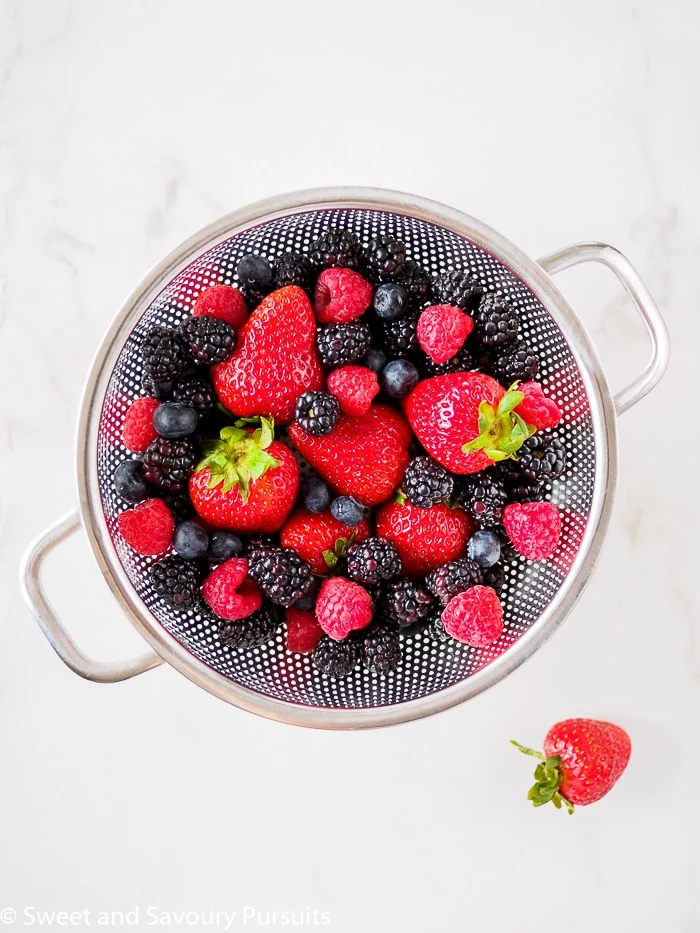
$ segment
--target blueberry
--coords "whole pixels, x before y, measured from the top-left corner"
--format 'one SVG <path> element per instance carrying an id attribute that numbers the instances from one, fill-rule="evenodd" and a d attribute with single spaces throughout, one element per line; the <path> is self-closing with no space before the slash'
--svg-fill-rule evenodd
<path id="1" fill-rule="evenodd" d="M 363 365 L 379 375 L 386 364 L 387 360 L 386 354 L 378 348 L 374 347 L 370 347 L 364 358 L 360 361 L 360 365 Z"/>
<path id="2" fill-rule="evenodd" d="M 115 470 L 113 480 L 116 493 L 123 499 L 130 503 L 137 503 L 149 497 L 149 486 L 143 474 L 142 463 L 137 460 L 126 460 L 119 464 Z"/>
<path id="3" fill-rule="evenodd" d="M 409 296 L 407 290 L 399 284 L 393 283 L 386 283 L 381 285 L 376 289 L 373 304 L 375 313 L 380 319 L 389 321 L 398 319 L 408 310 Z"/>
<path id="4" fill-rule="evenodd" d="M 294 604 L 294 608 L 306 611 L 313 611 L 315 607 L 317 597 L 322 581 L 317 577 L 312 577 L 312 584 L 309 590 Z"/>
<path id="5" fill-rule="evenodd" d="M 273 271 L 269 262 L 263 257 L 252 254 L 248 254 L 241 259 L 236 268 L 237 275 L 242 285 L 251 289 L 260 290 L 267 288 L 272 283 Z"/>
<path id="6" fill-rule="evenodd" d="M 185 559 L 198 559 L 206 554 L 209 544 L 209 537 L 206 531 L 195 521 L 185 521 L 177 526 L 173 540 L 173 548 L 178 555 Z"/>
<path id="7" fill-rule="evenodd" d="M 198 416 L 196 410 L 187 402 L 165 402 L 156 409 L 153 416 L 153 425 L 158 433 L 163 437 L 173 439 L 184 437 L 194 432 L 198 423 Z"/>
<path id="8" fill-rule="evenodd" d="M 232 532 L 224 530 L 212 532 L 209 538 L 208 557 L 215 562 L 221 562 L 241 555 L 243 548 L 242 540 Z"/>
<path id="9" fill-rule="evenodd" d="M 302 494 L 305 507 L 311 512 L 315 514 L 319 514 L 326 510 L 329 506 L 331 497 L 329 489 L 326 483 L 319 477 L 314 475 L 305 480 L 302 486 Z"/>
<path id="10" fill-rule="evenodd" d="M 382 388 L 387 395 L 394 399 L 403 399 L 415 386 L 419 380 L 419 373 L 415 365 L 407 360 L 400 359 L 389 362 L 383 369 L 380 380 Z"/>
<path id="11" fill-rule="evenodd" d="M 480 530 L 475 532 L 468 542 L 467 549 L 467 555 L 482 568 L 488 568 L 494 565 L 499 561 L 501 554 L 501 545 L 497 534 L 489 530 Z"/>
<path id="12" fill-rule="evenodd" d="M 364 508 L 353 496 L 342 496 L 337 498 L 331 503 L 330 510 L 334 518 L 346 525 L 351 526 L 356 526 L 361 522 L 364 516 Z"/>

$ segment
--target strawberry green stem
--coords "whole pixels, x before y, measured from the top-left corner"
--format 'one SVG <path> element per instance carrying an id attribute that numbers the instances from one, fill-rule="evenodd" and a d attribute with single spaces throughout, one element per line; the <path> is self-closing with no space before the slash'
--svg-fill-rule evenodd
<path id="1" fill-rule="evenodd" d="M 516 389 L 518 384 L 516 381 L 505 393 L 496 408 L 483 400 L 479 407 L 478 436 L 462 446 L 462 452 L 467 453 L 482 450 L 491 460 L 498 461 L 515 457 L 516 453 L 527 439 L 535 433 L 536 428 L 528 423 L 514 410 L 524 399 L 524 394 Z"/>
<path id="2" fill-rule="evenodd" d="M 280 466 L 280 461 L 267 452 L 274 439 L 274 423 L 272 419 L 262 418 L 258 419 L 242 419 L 220 431 L 220 439 L 209 444 L 205 450 L 206 455 L 196 468 L 197 472 L 209 467 L 210 473 L 207 487 L 212 488 L 221 485 L 223 493 L 238 487 L 243 503 L 247 502 L 252 484 L 269 470 Z M 258 423 L 259 427 L 253 431 L 252 423 Z"/>
<path id="3" fill-rule="evenodd" d="M 550 802 L 558 809 L 565 806 L 570 816 L 574 813 L 575 806 L 561 793 L 559 789 L 564 780 L 564 775 L 561 757 L 557 755 L 546 757 L 538 751 L 522 745 L 515 740 L 511 740 L 511 744 L 524 754 L 537 758 L 540 763 L 536 766 L 534 774 L 535 783 L 528 792 L 527 798 L 537 807 Z"/>

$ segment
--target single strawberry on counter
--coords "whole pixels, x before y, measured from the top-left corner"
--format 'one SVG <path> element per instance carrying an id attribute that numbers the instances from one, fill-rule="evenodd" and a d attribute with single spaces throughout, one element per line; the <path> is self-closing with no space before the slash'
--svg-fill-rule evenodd
<path id="1" fill-rule="evenodd" d="M 211 378 L 218 397 L 226 408 L 235 415 L 244 417 L 257 416 L 273 417 L 280 425 L 293 421 L 297 399 L 303 392 L 322 388 L 323 374 L 316 348 L 316 323 L 308 297 L 300 287 L 291 285 L 276 290 L 266 297 L 247 320 L 240 331 L 234 352 L 226 361 L 211 367 Z"/>
<path id="2" fill-rule="evenodd" d="M 280 542 L 283 547 L 290 547 L 304 560 L 308 563 L 315 574 L 324 574 L 335 567 L 339 559 L 345 556 L 349 547 L 366 539 L 371 531 L 365 518 L 356 526 L 351 528 L 334 518 L 328 510 L 317 515 L 303 508 L 294 512 L 287 520 L 280 533 Z"/>
<path id="3" fill-rule="evenodd" d="M 283 524 L 295 501 L 299 484 L 299 468 L 293 453 L 285 444 L 274 440 L 273 423 L 262 417 L 259 429 L 253 430 L 241 423 L 221 429 L 219 441 L 212 442 L 205 458 L 196 468 L 189 481 L 190 499 L 195 510 L 211 527 L 240 532 L 270 533 L 278 530 Z"/>
<path id="4" fill-rule="evenodd" d="M 551 801 L 558 810 L 564 805 L 571 815 L 575 806 L 586 806 L 599 800 L 609 792 L 625 770 L 631 754 L 630 736 L 620 727 L 608 722 L 589 719 L 575 718 L 556 723 L 547 733 L 544 743 L 544 754 L 511 741 L 519 750 L 540 760 L 535 771 L 536 782 L 527 795 L 536 808 Z"/>
<path id="5" fill-rule="evenodd" d="M 472 519 L 460 508 L 450 508 L 442 502 L 427 508 L 414 507 L 408 500 L 387 502 L 378 511 L 376 517 L 376 535 L 392 542 L 398 550 L 404 572 L 411 577 L 420 577 L 451 560 L 463 556 L 467 542 L 475 529 Z"/>

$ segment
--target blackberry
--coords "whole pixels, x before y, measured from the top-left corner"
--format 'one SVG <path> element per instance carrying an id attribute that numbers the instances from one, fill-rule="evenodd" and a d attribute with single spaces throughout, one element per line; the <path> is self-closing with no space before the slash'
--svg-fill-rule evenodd
<path id="1" fill-rule="evenodd" d="M 420 348 L 417 337 L 417 323 L 421 312 L 416 310 L 397 320 L 383 323 L 383 336 L 384 346 L 389 358 L 409 358 L 416 354 Z"/>
<path id="2" fill-rule="evenodd" d="M 317 346 L 322 363 L 327 367 L 336 367 L 348 364 L 360 359 L 367 353 L 371 343 L 371 333 L 367 325 L 363 321 L 346 324 L 331 324 L 317 329 Z"/>
<path id="3" fill-rule="evenodd" d="M 391 236 L 377 235 L 370 242 L 365 252 L 365 261 L 370 278 L 377 280 L 393 279 L 400 275 L 403 269 L 406 258 L 406 247 L 402 242 Z"/>
<path id="4" fill-rule="evenodd" d="M 340 405 L 338 399 L 332 394 L 320 391 L 307 391 L 300 396 L 296 404 L 295 420 L 304 431 L 311 436 L 318 437 L 330 434 L 340 417 Z"/>
<path id="5" fill-rule="evenodd" d="M 235 340 L 235 333 L 233 328 L 223 320 L 209 315 L 202 315 L 185 319 L 180 326 L 181 334 L 188 344 L 191 354 L 198 364 L 209 365 L 225 361 L 232 353 Z"/>
<path id="6" fill-rule="evenodd" d="M 174 384 L 172 380 L 164 382 L 157 382 L 145 372 L 142 381 L 142 393 L 146 396 L 158 399 L 160 401 L 164 401 L 170 398 Z"/>
<path id="7" fill-rule="evenodd" d="M 155 491 L 158 496 L 165 502 L 176 521 L 180 522 L 185 521 L 191 518 L 195 515 L 195 511 L 187 492 L 183 490 L 172 492 L 160 489 Z"/>
<path id="8" fill-rule="evenodd" d="M 300 610 L 309 611 L 314 611 L 319 590 L 322 582 L 319 577 L 314 576 L 312 579 L 312 584 L 308 591 L 294 604 L 294 607 Z"/>
<path id="9" fill-rule="evenodd" d="M 564 445 L 556 435 L 539 433 L 527 439 L 520 450 L 519 464 L 522 474 L 532 480 L 541 481 L 557 478 L 563 473 L 566 466 L 566 454 Z"/>
<path id="10" fill-rule="evenodd" d="M 248 554 L 249 574 L 257 583 L 263 594 L 274 604 L 287 607 L 293 604 L 308 592 L 312 584 L 311 567 L 291 548 L 272 547 L 266 549 L 252 557 Z"/>
<path id="11" fill-rule="evenodd" d="M 432 297 L 432 281 L 430 276 L 427 271 L 411 260 L 407 260 L 404 264 L 401 274 L 397 280 L 407 291 L 411 300 L 414 305 L 422 305 Z"/>
<path id="12" fill-rule="evenodd" d="M 332 229 L 324 233 L 311 244 L 310 257 L 312 264 L 320 270 L 335 266 L 344 267 L 356 270 L 361 266 L 361 251 L 357 237 L 351 231 Z"/>
<path id="13" fill-rule="evenodd" d="M 295 285 L 310 293 L 312 286 L 312 269 L 310 261 L 306 256 L 298 252 L 286 252 L 277 258 L 274 276 L 274 288 L 279 288 L 290 285 Z"/>
<path id="14" fill-rule="evenodd" d="M 454 643 L 454 639 L 445 631 L 441 616 L 442 610 L 442 606 L 429 616 L 426 628 L 430 635 L 436 640 L 442 643 Z"/>
<path id="15" fill-rule="evenodd" d="M 250 564 L 259 559 L 268 551 L 276 547 L 275 543 L 272 537 L 268 535 L 256 534 L 248 537 L 244 547 L 244 555 Z"/>
<path id="16" fill-rule="evenodd" d="M 508 497 L 504 483 L 496 473 L 484 471 L 466 478 L 459 497 L 460 504 L 477 522 L 482 527 L 492 527 L 501 523 L 504 508 L 507 503 Z"/>
<path id="17" fill-rule="evenodd" d="M 483 570 L 483 581 L 484 585 L 489 586 L 498 593 L 501 589 L 506 581 L 506 572 L 502 562 L 500 562 L 489 568 Z"/>
<path id="18" fill-rule="evenodd" d="M 426 509 L 443 501 L 451 496 L 454 488 L 454 480 L 451 474 L 443 467 L 428 456 L 421 456 L 413 459 L 408 465 L 404 474 L 403 489 L 406 496 L 412 505 Z"/>
<path id="19" fill-rule="evenodd" d="M 426 355 L 424 362 L 424 369 L 427 376 L 433 376 L 470 371 L 476 368 L 476 362 L 470 351 L 463 346 L 452 358 L 443 363 L 437 364 Z"/>
<path id="20" fill-rule="evenodd" d="M 453 561 L 449 561 L 430 573 L 425 580 L 426 585 L 432 594 L 442 603 L 445 607 L 452 597 L 469 589 L 473 586 L 482 584 L 483 576 L 481 568 L 470 558 L 464 557 Z"/>
<path id="21" fill-rule="evenodd" d="M 140 349 L 144 370 L 156 383 L 165 383 L 176 378 L 184 371 L 189 362 L 186 346 L 180 335 L 170 328 L 158 327 L 152 327 L 141 343 Z"/>
<path id="22" fill-rule="evenodd" d="M 384 599 L 383 607 L 387 621 L 403 628 L 410 626 L 427 616 L 433 605 L 433 599 L 431 595 L 425 588 L 415 581 L 404 578 L 389 583 Z"/>
<path id="23" fill-rule="evenodd" d="M 282 614 L 276 606 L 264 605 L 246 618 L 235 621 L 221 621 L 219 629 L 219 638 L 226 647 L 246 650 L 263 644 L 271 640 L 277 632 L 282 622 Z"/>
<path id="24" fill-rule="evenodd" d="M 362 658 L 364 665 L 368 670 L 383 674 L 389 673 L 398 667 L 402 659 L 401 640 L 399 633 L 396 629 L 386 626 L 378 626 L 367 633 L 362 645 Z"/>
<path id="25" fill-rule="evenodd" d="M 319 642 L 313 654 L 312 659 L 314 666 L 323 674 L 327 674 L 334 677 L 340 677 L 347 676 L 358 665 L 360 658 L 360 648 L 356 642 L 348 639 L 341 641 L 336 641 L 325 635 Z"/>
<path id="26" fill-rule="evenodd" d="M 476 308 L 483 293 L 483 289 L 474 273 L 466 271 L 451 271 L 440 274 L 433 282 L 433 293 L 436 303 L 450 305 L 459 307 L 471 314 Z"/>
<path id="27" fill-rule="evenodd" d="M 494 372 L 500 382 L 507 387 L 516 381 L 525 382 L 534 378 L 537 374 L 539 367 L 539 360 L 537 356 L 525 342 L 518 342 L 495 358 L 493 365 Z"/>
<path id="28" fill-rule="evenodd" d="M 199 601 L 201 578 L 201 573 L 196 563 L 177 556 L 170 556 L 158 562 L 151 568 L 150 578 L 154 591 L 171 606 L 178 609 L 194 607 Z"/>
<path id="29" fill-rule="evenodd" d="M 545 485 L 536 480 L 521 474 L 516 479 L 505 484 L 509 500 L 520 502 L 539 501 L 544 500 L 546 492 Z"/>
<path id="30" fill-rule="evenodd" d="M 347 575 L 351 580 L 364 586 L 373 586 L 382 581 L 389 580 L 400 575 L 402 568 L 400 557 L 398 551 L 393 543 L 381 537 L 370 537 L 362 542 L 354 545 L 348 550 L 347 559 Z"/>
<path id="31" fill-rule="evenodd" d="M 157 437 L 148 447 L 144 454 L 143 471 L 146 478 L 149 482 L 163 490 L 174 493 L 183 490 L 194 467 L 197 458 L 194 446 L 188 438 L 172 439 Z"/>
<path id="32" fill-rule="evenodd" d="M 207 379 L 196 375 L 180 377 L 172 391 L 172 398 L 176 401 L 189 403 L 195 410 L 200 417 L 207 414 L 215 407 L 217 398 L 213 388 Z"/>
<path id="33" fill-rule="evenodd" d="M 483 296 L 476 311 L 473 315 L 476 337 L 484 345 L 488 347 L 495 347 L 507 344 L 516 337 L 519 325 L 519 319 L 516 311 L 507 303 L 506 299 L 490 293 Z"/>

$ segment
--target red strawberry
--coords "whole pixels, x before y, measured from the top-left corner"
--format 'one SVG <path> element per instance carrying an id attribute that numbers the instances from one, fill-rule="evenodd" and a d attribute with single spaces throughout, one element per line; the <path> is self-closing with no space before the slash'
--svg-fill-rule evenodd
<path id="1" fill-rule="evenodd" d="M 262 598 L 260 592 L 254 581 L 247 577 L 248 569 L 247 559 L 232 558 L 219 565 L 204 580 L 201 591 L 203 599 L 218 616 L 229 621 L 235 621 L 246 618 L 262 606 Z"/>
<path id="2" fill-rule="evenodd" d="M 532 381 L 519 385 L 517 390 L 525 397 L 515 408 L 515 412 L 523 418 L 526 423 L 533 425 L 537 431 L 555 427 L 561 419 L 561 412 L 556 402 L 552 399 L 545 396 L 539 383 Z"/>
<path id="3" fill-rule="evenodd" d="M 197 298 L 192 313 L 194 317 L 203 315 L 216 317 L 226 322 L 237 331 L 242 327 L 248 315 L 248 309 L 245 299 L 239 290 L 227 285 L 216 285 L 204 289 Z"/>
<path id="4" fill-rule="evenodd" d="M 418 320 L 416 333 L 419 344 L 432 361 L 438 364 L 444 363 L 457 353 L 473 329 L 474 325 L 472 318 L 457 307 L 450 305 L 434 305 L 426 308 L 422 311 Z"/>
<path id="5" fill-rule="evenodd" d="M 407 449 L 412 438 L 409 427 L 398 412 L 386 406 L 375 405 L 364 415 L 356 417 L 341 416 L 331 434 L 319 437 L 308 436 L 296 423 L 289 427 L 289 437 L 302 455 L 317 472 L 340 494 L 353 496 L 366 506 L 374 506 L 387 499 L 399 485 L 409 460 Z"/>
<path id="6" fill-rule="evenodd" d="M 333 267 L 325 270 L 318 277 L 314 298 L 314 311 L 319 322 L 324 323 L 348 323 L 363 314 L 372 303 L 373 286 L 358 273 L 350 269 Z"/>
<path id="7" fill-rule="evenodd" d="M 323 375 L 315 344 L 316 324 L 309 300 L 301 288 L 292 285 L 281 288 L 267 296 L 251 315 L 241 329 L 234 352 L 229 359 L 211 368 L 211 376 L 216 391 L 223 405 L 235 415 L 273 417 L 280 425 L 293 421 L 297 398 L 304 392 L 322 388 Z"/>
<path id="8" fill-rule="evenodd" d="M 314 573 L 325 574 L 336 565 L 339 557 L 344 556 L 349 546 L 351 535 L 353 544 L 364 541 L 370 533 L 369 525 L 364 519 L 356 526 L 350 528 L 333 517 L 330 512 L 314 514 L 305 509 L 299 509 L 290 516 L 280 532 L 281 545 L 295 550 L 300 557 L 309 563 Z"/>
<path id="9" fill-rule="evenodd" d="M 206 458 L 199 464 L 189 481 L 190 499 L 195 510 L 211 527 L 246 532 L 270 533 L 278 530 L 284 522 L 295 501 L 299 483 L 299 469 L 294 455 L 287 446 L 273 439 L 273 425 L 266 419 L 261 419 L 261 427 L 255 431 L 239 426 L 226 427 L 220 431 L 221 440 L 214 443 Z"/>
<path id="10" fill-rule="evenodd" d="M 474 647 L 485 647 L 497 640 L 503 631 L 503 610 L 496 591 L 487 586 L 477 585 L 454 596 L 448 603 L 441 616 L 445 631 L 457 640 Z"/>
<path id="11" fill-rule="evenodd" d="M 498 382 L 487 375 L 475 372 L 463 372 L 434 377 L 420 382 L 404 401 L 404 409 L 415 434 L 434 459 L 453 472 L 463 474 L 479 472 L 495 462 L 512 456 L 535 430 L 512 410 L 524 398 L 514 387 L 506 392 Z"/>
<path id="12" fill-rule="evenodd" d="M 126 413 L 122 427 L 122 439 L 125 446 L 133 452 L 144 452 L 157 435 L 152 419 L 155 412 L 160 405 L 158 399 L 147 397 L 136 399 L 130 406 Z"/>
<path id="13" fill-rule="evenodd" d="M 584 806 L 596 802 L 610 791 L 627 766 L 631 752 L 631 742 L 628 734 L 620 727 L 609 722 L 578 718 L 558 722 L 548 732 L 544 742 L 544 754 L 513 742 L 521 751 L 541 760 L 535 771 L 536 782 L 527 795 L 535 807 L 551 801 L 557 809 L 566 806 L 570 814 L 574 812 L 574 805 Z"/>
<path id="14" fill-rule="evenodd" d="M 286 609 L 285 615 L 287 628 L 286 639 L 286 649 L 292 652 L 303 653 L 309 653 L 313 652 L 324 633 L 317 621 L 313 611 L 305 611 L 297 609 L 292 606 Z"/>
<path id="15" fill-rule="evenodd" d="M 327 390 L 338 398 L 342 410 L 346 415 L 357 416 L 365 414 L 369 411 L 373 398 L 380 390 L 376 374 L 365 366 L 347 365 L 331 371 L 327 378 Z"/>
<path id="16" fill-rule="evenodd" d="M 172 514 L 162 500 L 153 498 L 145 500 L 130 510 L 124 512 L 119 515 L 117 521 L 119 531 L 126 542 L 138 553 L 145 556 L 157 556 L 166 552 L 171 546 L 175 524 Z"/>
<path id="17" fill-rule="evenodd" d="M 466 544 L 474 529 L 474 525 L 470 517 L 461 509 L 451 509 L 443 503 L 427 508 L 418 508 L 407 502 L 388 502 L 379 509 L 376 516 L 376 532 L 379 537 L 386 538 L 394 544 L 399 552 L 404 572 L 411 577 L 423 576 L 446 562 L 463 556 Z"/>
<path id="18" fill-rule="evenodd" d="M 561 532 L 561 520 L 557 507 L 550 502 L 527 502 L 523 503 L 511 503 L 504 509 L 503 522 L 506 532 L 517 551 L 528 559 L 539 560 L 550 558 L 558 548 Z"/>

